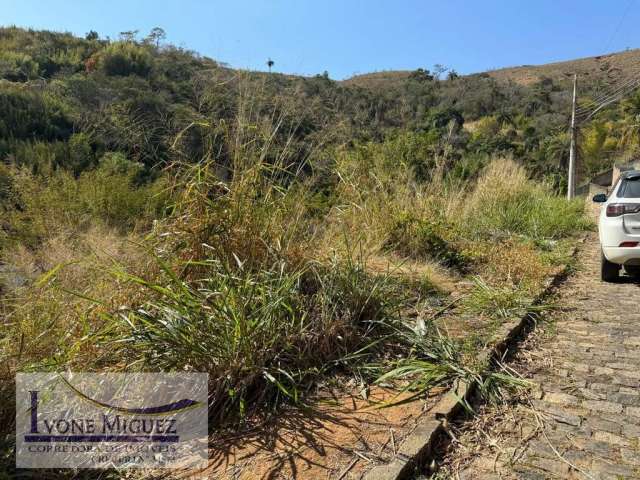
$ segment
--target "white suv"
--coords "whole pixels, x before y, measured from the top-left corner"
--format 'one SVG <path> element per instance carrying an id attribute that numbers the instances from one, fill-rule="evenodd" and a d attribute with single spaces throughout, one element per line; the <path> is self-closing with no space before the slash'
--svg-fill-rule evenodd
<path id="1" fill-rule="evenodd" d="M 603 203 L 598 222 L 599 237 L 602 250 L 601 267 L 601 280 L 608 282 L 617 281 L 622 265 L 627 273 L 634 275 L 640 274 L 640 171 L 628 171 L 622 173 L 612 189 L 609 196 L 603 193 L 593 196 L 593 202 Z"/>

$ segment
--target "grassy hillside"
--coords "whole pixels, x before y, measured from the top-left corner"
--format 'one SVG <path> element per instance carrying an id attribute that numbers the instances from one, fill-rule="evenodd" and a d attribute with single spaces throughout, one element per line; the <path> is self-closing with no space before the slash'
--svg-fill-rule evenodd
<path id="1" fill-rule="evenodd" d="M 605 78 L 626 75 L 632 67 L 637 51 L 538 67 L 521 67 L 462 77 L 452 72 L 442 74 L 440 80 L 428 71 L 373 73 L 338 83 L 323 75 L 309 77 L 236 71 L 207 58 L 169 44 L 159 45 L 153 37 L 107 41 L 91 35 L 84 39 L 61 33 L 3 28 L 0 37 L 0 158 L 42 172 L 60 167 L 76 175 L 95 169 L 103 157 L 118 154 L 139 166 L 138 181 L 154 179 L 160 167 L 170 162 L 176 136 L 183 145 L 185 158 L 202 158 L 208 139 L 202 125 L 231 119 L 236 115 L 233 105 L 244 95 L 259 95 L 265 109 L 274 109 L 283 114 L 283 122 L 274 141 L 283 142 L 290 131 L 294 133 L 288 154 L 300 165 L 308 154 L 308 139 L 336 146 L 395 138 L 409 132 L 419 146 L 410 159 L 417 174 L 423 176 L 432 167 L 431 157 L 441 157 L 449 169 L 464 177 L 473 176 L 492 155 L 510 156 L 524 165 L 533 176 L 550 180 L 560 190 L 565 182 L 570 95 L 566 71 L 577 68 L 590 74 L 581 79 L 581 103 L 597 93 Z M 585 129 L 586 145 L 580 172 L 584 178 L 620 157 L 634 152 L 637 142 L 632 131 L 633 99 L 616 111 L 615 106 L 600 115 L 601 121 Z"/>
<path id="2" fill-rule="evenodd" d="M 487 75 L 501 82 L 512 82 L 525 86 L 530 86 L 545 79 L 550 79 L 555 82 L 562 83 L 566 81 L 568 77 L 576 73 L 582 78 L 586 78 L 588 84 L 599 82 L 605 83 L 635 75 L 640 67 L 640 49 L 632 49 L 626 51 L 540 65 L 523 65 L 486 71 L 475 75 Z M 409 78 L 411 71 L 383 71 L 379 72 L 357 75 L 344 81 L 343 84 L 378 90 L 392 88 Z"/>
<path id="3" fill-rule="evenodd" d="M 327 382 L 342 388 L 382 384 L 423 395 L 435 385 L 448 386 L 457 378 L 478 375 L 477 352 L 489 343 L 506 319 L 523 314 L 549 274 L 566 261 L 567 247 L 585 227 L 581 201 L 568 202 L 559 194 L 566 148 L 567 93 L 551 80 L 530 86 L 504 85 L 486 76 L 435 79 L 423 71 L 414 72 L 392 89 L 377 92 L 336 82 L 322 75 L 310 78 L 236 71 L 152 37 L 106 41 L 92 34 L 83 39 L 64 34 L 7 28 L 0 30 L 0 347 L 1 449 L 0 470 L 13 473 L 14 374 L 23 371 L 54 370 L 112 371 L 157 370 L 210 372 L 211 434 L 255 426 L 287 405 L 302 406 Z M 611 133 L 633 117 L 632 103 L 609 112 Z M 612 138 L 608 130 L 594 133 L 591 155 Z M 451 311 L 445 327 L 435 320 L 443 309 Z M 615 148 L 631 151 L 638 143 L 632 133 L 627 144 Z"/>
<path id="4" fill-rule="evenodd" d="M 495 70 L 485 72 L 490 76 L 500 81 L 511 81 L 524 85 L 531 85 L 545 78 L 549 78 L 555 81 L 562 81 L 576 72 L 582 78 L 588 78 L 587 83 L 600 82 L 605 83 L 635 75 L 640 67 L 640 48 L 627 51 L 566 61 L 557 62 L 536 66 L 526 65 Z"/>
<path id="5" fill-rule="evenodd" d="M 473 173 L 489 154 L 513 155 L 538 176 L 552 176 L 560 186 L 564 156 L 555 146 L 549 150 L 546 143 L 564 143 L 569 99 L 566 90 L 552 82 L 526 87 L 503 85 L 488 77 L 457 77 L 441 82 L 418 70 L 389 88 L 375 90 L 333 81 L 322 75 L 304 78 L 285 75 L 235 71 L 186 50 L 167 45 L 158 46 L 153 39 L 106 41 L 93 36 L 83 39 L 65 34 L 7 28 L 0 31 L 0 157 L 39 170 L 63 166 L 77 174 L 94 168 L 105 154 L 120 152 L 129 160 L 142 165 L 141 178 L 153 177 L 158 167 L 168 161 L 175 136 L 188 127 L 188 132 L 181 136 L 190 158 L 201 158 L 206 141 L 201 124 L 234 117 L 233 105 L 243 93 L 238 88 L 241 83 L 286 116 L 277 142 L 282 140 L 284 132 L 295 131 L 291 154 L 297 150 L 302 159 L 306 138 L 320 139 L 333 145 L 382 140 L 407 130 L 419 136 L 426 154 L 442 156 L 462 172 Z M 463 124 L 486 118 L 492 126 L 483 135 L 469 135 Z M 428 160 L 422 156 L 416 169 L 428 170 Z"/>

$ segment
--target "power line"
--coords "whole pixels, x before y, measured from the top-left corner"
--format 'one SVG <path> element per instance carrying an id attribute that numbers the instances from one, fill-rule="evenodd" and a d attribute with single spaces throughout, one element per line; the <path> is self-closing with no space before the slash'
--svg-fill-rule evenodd
<path id="1" fill-rule="evenodd" d="M 603 93 L 599 93 L 595 98 L 591 99 L 587 99 L 586 106 L 577 107 L 579 111 L 589 110 L 591 108 L 590 105 L 596 106 L 603 100 L 615 94 L 629 84 L 635 81 L 636 77 L 640 77 L 640 63 L 637 68 L 626 75 L 626 78 L 619 81 L 617 87 L 615 81 L 610 85 L 609 92 Z"/>
<path id="2" fill-rule="evenodd" d="M 613 84 L 609 92 L 602 94 L 594 99 L 589 100 L 586 106 L 583 106 L 576 108 L 576 114 L 580 117 L 582 122 L 591 117 L 605 106 L 617 101 L 638 87 L 640 80 L 640 68 L 639 68 L 629 74 L 627 78 L 618 83 L 618 85 Z"/>
<path id="3" fill-rule="evenodd" d="M 626 95 L 640 86 L 640 78 L 639 78 L 625 90 L 603 102 L 597 107 L 588 113 L 587 113 L 586 117 L 580 119 L 579 122 L 584 123 L 605 107 L 620 100 L 626 96 Z"/>
<path id="4" fill-rule="evenodd" d="M 577 73 L 574 74 L 573 83 L 572 113 L 571 117 L 570 142 L 570 158 L 568 172 L 568 182 L 567 195 L 569 199 L 572 199 L 575 193 L 575 168 L 577 153 L 577 133 L 578 125 L 587 121 L 602 109 L 611 104 L 618 101 L 632 91 L 640 86 L 640 69 L 635 72 L 631 72 L 627 79 L 617 83 L 613 83 L 608 93 L 597 92 L 595 99 L 589 101 L 591 107 L 585 107 L 577 108 Z M 631 8 L 635 0 L 629 0 L 627 7 L 623 14 L 610 39 L 605 50 L 607 52 L 610 45 L 620 29 Z"/>
<path id="5" fill-rule="evenodd" d="M 630 11 L 632 6 L 635 2 L 635 0 L 629 0 L 625 9 L 622 15 L 610 37 L 603 50 L 602 50 L 604 54 L 607 54 L 612 43 L 614 39 L 617 35 L 621 27 L 628 15 Z M 600 95 L 600 90 L 599 88 L 595 95 Z"/>
<path id="6" fill-rule="evenodd" d="M 590 102 L 590 106 L 576 108 L 578 114 L 589 112 L 607 102 L 618 95 L 622 92 L 626 92 L 629 87 L 634 88 L 637 81 L 640 79 L 640 70 L 638 73 L 639 75 L 625 80 L 622 84 L 617 86 L 610 92 L 595 99 Z"/>
<path id="7" fill-rule="evenodd" d="M 609 40 L 604 51 L 606 53 L 609 49 L 614 39 L 617 35 L 624 21 L 628 15 L 630 11 L 632 6 L 635 2 L 635 0 L 629 0 L 629 1 L 625 10 Z"/>
<path id="8" fill-rule="evenodd" d="M 640 75 L 627 79 L 626 81 L 604 96 L 599 97 L 596 101 L 592 102 L 593 107 L 582 107 L 576 110 L 582 113 L 589 112 L 596 108 L 600 107 L 603 103 L 607 103 L 613 98 L 617 97 L 621 94 L 625 94 L 633 90 L 637 85 L 638 81 L 640 81 Z"/>

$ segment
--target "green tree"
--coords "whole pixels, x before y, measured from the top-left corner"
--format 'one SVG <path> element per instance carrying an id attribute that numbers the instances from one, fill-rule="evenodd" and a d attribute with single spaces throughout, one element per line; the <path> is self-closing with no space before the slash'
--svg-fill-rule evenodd
<path id="1" fill-rule="evenodd" d="M 166 40 L 166 34 L 165 30 L 159 27 L 154 27 L 150 32 L 147 37 L 147 41 L 148 41 L 156 46 L 156 48 L 159 48 L 160 42 Z"/>
<path id="2" fill-rule="evenodd" d="M 122 41 L 127 42 L 131 42 L 129 43 L 135 42 L 136 37 L 139 31 L 137 30 L 131 30 L 129 31 L 124 31 L 119 34 Z"/>
<path id="3" fill-rule="evenodd" d="M 428 82 L 434 80 L 434 76 L 433 76 L 428 69 L 419 68 L 409 74 L 409 79 L 419 82 Z"/>
<path id="4" fill-rule="evenodd" d="M 94 162 L 93 150 L 89 140 L 89 136 L 85 133 L 74 133 L 69 140 L 69 154 L 70 158 L 69 165 L 70 170 L 76 175 L 78 175 L 85 170 L 89 168 Z"/>
<path id="5" fill-rule="evenodd" d="M 152 67 L 153 58 L 145 47 L 133 43 L 123 42 L 118 42 L 110 45 L 102 51 L 97 54 L 97 63 L 99 67 L 106 75 L 115 76 L 126 76 L 134 74 L 144 77 L 148 75 Z"/>

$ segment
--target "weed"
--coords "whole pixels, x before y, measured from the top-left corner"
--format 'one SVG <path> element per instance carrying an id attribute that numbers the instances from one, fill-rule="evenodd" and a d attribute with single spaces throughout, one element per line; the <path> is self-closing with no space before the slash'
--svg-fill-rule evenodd
<path id="1" fill-rule="evenodd" d="M 464 219 L 468 229 L 479 237 L 505 238 L 515 234 L 525 235 L 534 239 L 557 239 L 584 230 L 590 224 L 583 215 L 584 204 L 579 200 L 568 202 L 552 193 L 551 188 L 542 184 L 535 184 L 529 180 L 524 168 L 509 160 L 499 160 L 491 163 L 482 175 L 466 203 Z"/>
<path id="2" fill-rule="evenodd" d="M 466 297 L 463 303 L 465 309 L 471 313 L 482 314 L 498 320 L 505 320 L 510 318 L 519 317 L 525 314 L 531 302 L 531 299 L 523 295 L 524 292 L 514 287 L 508 285 L 502 286 L 491 286 L 485 282 L 482 278 L 476 276 L 473 280 L 474 287 L 470 295 Z"/>
<path id="3" fill-rule="evenodd" d="M 467 261 L 465 257 L 452 243 L 445 240 L 440 232 L 446 229 L 446 225 L 416 218 L 410 214 L 401 214 L 392 227 L 385 246 L 401 255 L 416 259 L 430 259 L 438 261 L 448 267 L 453 267 L 463 270 Z"/>

